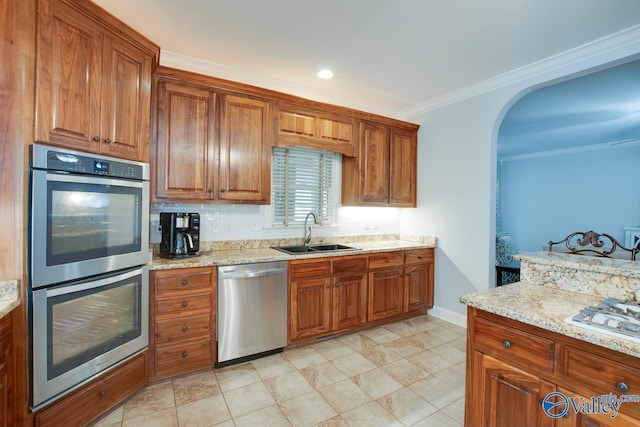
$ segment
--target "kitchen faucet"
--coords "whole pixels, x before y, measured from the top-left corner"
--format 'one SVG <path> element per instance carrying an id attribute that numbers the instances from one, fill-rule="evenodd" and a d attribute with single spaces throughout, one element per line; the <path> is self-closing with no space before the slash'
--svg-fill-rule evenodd
<path id="1" fill-rule="evenodd" d="M 306 216 L 305 218 L 304 229 L 304 244 L 305 246 L 309 246 L 311 238 L 311 226 L 308 227 L 308 237 L 307 234 L 307 223 L 309 216 L 312 216 L 315 224 L 319 224 L 318 217 L 313 212 L 309 212 Z"/>

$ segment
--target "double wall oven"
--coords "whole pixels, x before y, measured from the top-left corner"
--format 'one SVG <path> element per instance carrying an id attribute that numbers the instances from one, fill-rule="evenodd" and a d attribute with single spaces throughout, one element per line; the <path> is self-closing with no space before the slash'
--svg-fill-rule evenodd
<path id="1" fill-rule="evenodd" d="M 31 147 L 30 260 L 30 290 L 31 403 L 34 410 L 46 405 L 114 366 L 144 350 L 148 344 L 148 297 L 149 171 L 148 164 L 128 161 L 35 144 Z"/>

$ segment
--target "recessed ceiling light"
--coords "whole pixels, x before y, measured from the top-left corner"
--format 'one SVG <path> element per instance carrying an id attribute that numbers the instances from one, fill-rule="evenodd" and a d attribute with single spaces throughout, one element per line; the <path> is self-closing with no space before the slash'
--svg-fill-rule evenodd
<path id="1" fill-rule="evenodd" d="M 322 69 L 317 73 L 317 77 L 321 78 L 322 79 L 330 79 L 333 77 L 333 73 L 331 70 L 327 69 Z"/>

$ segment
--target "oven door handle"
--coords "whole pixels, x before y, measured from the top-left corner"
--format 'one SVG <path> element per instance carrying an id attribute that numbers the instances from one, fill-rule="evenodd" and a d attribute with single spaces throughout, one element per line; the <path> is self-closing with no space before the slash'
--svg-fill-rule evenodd
<path id="1" fill-rule="evenodd" d="M 49 288 L 46 288 L 46 296 L 51 297 L 98 288 L 110 285 L 115 282 L 125 280 L 132 277 L 138 276 L 142 272 L 146 274 L 145 270 L 149 268 L 146 265 L 123 273 L 107 277 L 97 280 L 90 279 L 81 281 L 75 284 L 67 284 Z"/>
<path id="2" fill-rule="evenodd" d="M 148 183 L 148 181 L 130 180 L 106 177 L 83 175 L 64 174 L 51 172 L 46 172 L 46 181 L 65 182 L 95 185 L 103 185 L 120 186 L 142 188 L 144 183 Z"/>

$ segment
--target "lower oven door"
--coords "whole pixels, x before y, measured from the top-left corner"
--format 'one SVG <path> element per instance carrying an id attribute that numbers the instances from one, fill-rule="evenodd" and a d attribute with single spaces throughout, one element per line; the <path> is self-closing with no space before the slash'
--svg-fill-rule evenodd
<path id="1" fill-rule="evenodd" d="M 32 332 L 31 337 L 32 377 L 31 386 L 32 408 L 36 409 L 55 400 L 105 370 L 148 346 L 148 267 L 144 266 L 83 280 L 35 290 L 32 294 Z"/>

